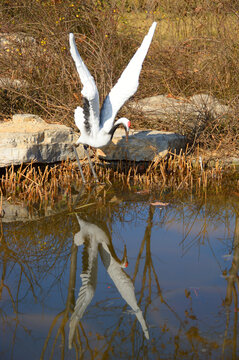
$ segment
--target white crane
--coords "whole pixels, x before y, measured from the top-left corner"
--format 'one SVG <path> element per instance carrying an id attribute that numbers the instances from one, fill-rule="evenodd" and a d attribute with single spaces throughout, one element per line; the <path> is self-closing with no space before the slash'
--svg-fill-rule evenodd
<path id="1" fill-rule="evenodd" d="M 108 144 L 111 140 L 117 127 L 122 124 L 128 134 L 130 122 L 127 118 L 121 118 L 114 122 L 117 113 L 123 105 L 136 91 L 138 87 L 140 74 L 143 62 L 145 58 L 152 40 L 157 23 L 153 22 L 148 33 L 144 38 L 142 43 L 132 58 L 115 85 L 105 99 L 101 108 L 99 106 L 99 94 L 94 80 L 79 54 L 75 42 L 73 33 L 69 33 L 70 51 L 71 55 L 75 63 L 77 71 L 83 86 L 81 93 L 83 96 L 83 108 L 79 106 L 76 108 L 74 116 L 76 125 L 79 129 L 81 134 L 74 147 L 76 157 L 82 178 L 84 184 L 85 180 L 81 167 L 76 148 L 79 144 L 83 144 L 85 152 L 92 170 L 95 180 L 98 181 L 97 176 L 92 165 L 88 151 L 88 145 L 98 149 Z"/>
<path id="2" fill-rule="evenodd" d="M 103 263 L 108 273 L 122 297 L 132 309 L 135 315 L 140 323 L 146 338 L 149 339 L 148 329 L 141 310 L 138 305 L 135 295 L 133 282 L 123 269 L 128 266 L 126 247 L 125 247 L 122 260 L 119 260 L 116 254 L 112 244 L 105 232 L 96 225 L 83 220 L 76 214 L 80 227 L 80 231 L 74 235 L 74 241 L 77 246 L 84 245 L 82 261 L 82 271 L 81 275 L 82 283 L 75 306 L 74 311 L 71 317 L 69 327 L 69 348 L 71 348 L 73 342 L 75 330 L 87 307 L 90 303 L 94 295 L 97 281 L 98 257 L 98 252 L 99 252 Z"/>

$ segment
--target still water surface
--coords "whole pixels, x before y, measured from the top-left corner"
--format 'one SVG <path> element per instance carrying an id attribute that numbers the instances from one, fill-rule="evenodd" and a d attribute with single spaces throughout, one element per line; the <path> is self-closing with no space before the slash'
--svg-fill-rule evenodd
<path id="1" fill-rule="evenodd" d="M 238 315 L 239 219 L 239 197 L 220 199 L 209 199 L 204 196 L 178 199 L 168 196 L 162 197 L 146 193 L 116 193 L 111 189 L 109 196 L 104 194 L 88 200 L 82 208 L 80 201 L 73 210 L 28 221 L 9 222 L 4 218 L 1 227 L 1 253 L 0 257 L 1 275 L 0 300 L 0 359 L 128 359 L 237 359 L 239 355 L 238 346 Z"/>

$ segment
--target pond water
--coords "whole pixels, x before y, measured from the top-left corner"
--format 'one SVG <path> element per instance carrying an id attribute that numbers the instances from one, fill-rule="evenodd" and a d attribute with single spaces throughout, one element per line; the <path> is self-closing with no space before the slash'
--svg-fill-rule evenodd
<path id="1" fill-rule="evenodd" d="M 218 359 L 235 359 L 239 358 L 238 343 L 238 327 L 239 207 L 239 196 L 208 196 L 204 194 L 176 197 L 172 194 L 161 195 L 145 191 L 133 192 L 111 189 L 102 190 L 84 199 L 78 199 L 73 208 L 54 215 L 11 222 L 2 218 L 1 231 L 1 251 L 0 264 L 1 268 L 0 307 L 0 358 L 5 360 L 36 359 Z"/>

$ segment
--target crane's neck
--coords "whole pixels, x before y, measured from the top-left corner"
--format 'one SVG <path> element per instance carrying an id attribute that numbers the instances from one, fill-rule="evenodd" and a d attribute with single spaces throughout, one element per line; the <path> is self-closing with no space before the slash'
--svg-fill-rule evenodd
<path id="1" fill-rule="evenodd" d="M 116 125 L 114 125 L 109 132 L 109 133 L 111 137 L 111 139 L 110 139 L 111 141 L 113 137 L 116 130 L 119 126 L 120 124 Z"/>
<path id="2" fill-rule="evenodd" d="M 117 128 L 121 125 L 123 125 L 124 128 L 126 132 L 126 134 L 128 134 L 130 125 L 130 121 L 126 118 L 120 118 L 120 119 L 116 121 L 110 130 L 109 133 L 111 135 L 111 139 L 112 139 L 115 132 Z"/>

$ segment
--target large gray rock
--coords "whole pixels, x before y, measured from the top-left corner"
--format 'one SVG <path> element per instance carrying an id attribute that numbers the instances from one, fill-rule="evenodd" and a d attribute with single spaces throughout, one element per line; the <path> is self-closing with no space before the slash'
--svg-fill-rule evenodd
<path id="1" fill-rule="evenodd" d="M 27 81 L 23 80 L 7 78 L 8 77 L 4 77 L 0 78 L 0 88 L 14 88 L 19 90 L 25 88 L 29 86 L 29 83 Z"/>
<path id="2" fill-rule="evenodd" d="M 20 204 L 9 203 L 6 199 L 3 199 L 0 210 L 1 220 L 3 222 L 7 222 L 28 221 L 30 218 L 29 209 L 28 211 L 27 206 Z M 33 217 L 34 219 L 34 214 Z"/>
<path id="3" fill-rule="evenodd" d="M 0 48 L 2 48 L 5 50 L 15 48 L 20 46 L 20 47 L 26 48 L 30 46 L 34 46 L 36 45 L 36 41 L 34 38 L 23 33 L 0 33 Z M 22 52 L 22 48 L 21 49 Z"/>
<path id="4" fill-rule="evenodd" d="M 75 157 L 72 146 L 77 138 L 77 134 L 74 134 L 73 130 L 63 125 L 57 124 L 49 124 L 39 117 L 35 115 L 27 114 L 21 114 L 17 115 L 14 115 L 12 121 L 0 123 L 0 168 L 14 164 L 15 165 L 32 161 L 42 163 L 52 163 L 68 159 L 75 159 Z M 80 158 L 84 158 L 83 149 L 79 147 L 78 152 Z"/>
<path id="5" fill-rule="evenodd" d="M 37 220 L 44 217 L 51 216 L 58 214 L 63 212 L 69 208 L 67 203 L 63 204 L 59 207 L 53 207 L 49 205 L 45 208 L 38 211 L 37 209 L 31 210 L 29 208 L 26 204 L 18 202 L 14 203 L 9 202 L 6 198 L 3 198 L 2 203 L 0 206 L 0 221 L 4 223 L 21 222 L 25 222 Z M 72 194 L 72 198 L 73 204 L 77 199 L 77 194 Z"/>
<path id="6" fill-rule="evenodd" d="M 177 153 L 180 149 L 184 149 L 186 145 L 186 140 L 184 136 L 175 133 L 152 130 L 142 130 L 136 131 L 131 129 L 129 135 L 127 142 L 125 135 L 125 131 L 122 129 L 117 129 L 114 136 L 112 141 L 109 145 L 97 150 L 97 154 L 101 159 L 110 160 L 126 160 L 124 159 L 135 161 L 151 161 L 159 157 L 163 157 L 167 155 L 170 149 L 173 153 L 176 149 Z"/>
<path id="7" fill-rule="evenodd" d="M 229 107 L 222 104 L 215 98 L 207 94 L 196 94 L 187 99 L 170 97 L 165 95 L 161 95 L 145 98 L 136 102 L 132 101 L 127 105 L 132 109 L 138 112 L 149 120 L 158 120 L 159 124 L 165 124 L 170 129 L 185 134 L 194 133 L 203 129 L 207 122 L 217 117 L 221 117 L 229 113 L 230 109 Z"/>
<path id="8" fill-rule="evenodd" d="M 78 134 L 74 133 L 72 129 L 60 124 L 49 124 L 39 117 L 35 115 L 27 114 L 14 115 L 12 121 L 0 123 L 0 167 L 8 166 L 13 164 L 18 165 L 22 163 L 34 162 L 41 163 L 53 163 L 68 159 L 75 160 L 75 156 L 72 145 L 77 141 Z M 98 157 L 108 160 L 119 160 L 150 161 L 159 156 L 164 156 L 168 153 L 169 149 L 178 151 L 185 147 L 186 141 L 184 136 L 175 133 L 145 130 L 146 131 L 130 131 L 128 142 L 126 142 L 125 131 L 122 129 L 117 129 L 111 144 L 97 151 Z M 83 146 L 79 146 L 77 149 L 80 160 L 84 158 Z"/>

